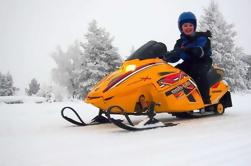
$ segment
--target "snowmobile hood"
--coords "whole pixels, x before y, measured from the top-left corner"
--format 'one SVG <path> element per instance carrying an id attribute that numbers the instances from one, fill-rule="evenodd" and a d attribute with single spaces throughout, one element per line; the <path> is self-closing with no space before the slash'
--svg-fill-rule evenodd
<path id="1" fill-rule="evenodd" d="M 152 59 L 142 60 L 136 59 L 128 61 L 125 61 L 120 68 L 116 71 L 110 74 L 105 77 L 95 85 L 91 91 L 90 91 L 85 100 L 88 104 L 91 100 L 96 99 L 104 99 L 109 98 L 115 95 L 114 92 L 113 94 L 115 88 L 118 89 L 119 85 L 123 84 L 126 80 L 130 79 L 134 79 L 132 77 L 136 75 L 140 72 L 147 69 L 157 65 L 163 64 L 167 64 L 164 61 L 158 58 L 154 58 L 156 59 Z"/>

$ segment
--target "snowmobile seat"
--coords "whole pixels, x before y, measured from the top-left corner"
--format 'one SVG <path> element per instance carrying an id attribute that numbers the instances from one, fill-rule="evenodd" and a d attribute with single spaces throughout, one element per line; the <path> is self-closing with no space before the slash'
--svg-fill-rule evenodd
<path id="1" fill-rule="evenodd" d="M 208 71 L 207 76 L 207 78 L 209 82 L 210 87 L 216 83 L 223 79 L 224 74 L 224 70 L 220 68 L 214 67 L 213 67 Z"/>

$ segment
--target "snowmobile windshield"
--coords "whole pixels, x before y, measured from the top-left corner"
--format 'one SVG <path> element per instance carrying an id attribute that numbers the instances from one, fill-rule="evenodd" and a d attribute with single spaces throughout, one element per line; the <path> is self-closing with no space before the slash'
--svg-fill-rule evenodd
<path id="1" fill-rule="evenodd" d="M 127 61 L 135 59 L 143 60 L 146 59 L 158 58 L 156 57 L 162 58 L 165 53 L 167 53 L 167 49 L 165 44 L 160 42 L 152 41 L 150 41 L 148 42 L 142 46 L 129 56 L 126 60 Z"/>

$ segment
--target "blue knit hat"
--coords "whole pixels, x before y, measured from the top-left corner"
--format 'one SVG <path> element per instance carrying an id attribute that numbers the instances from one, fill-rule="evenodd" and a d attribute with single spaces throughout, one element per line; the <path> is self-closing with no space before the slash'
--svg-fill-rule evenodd
<path id="1" fill-rule="evenodd" d="M 181 14 L 180 15 L 178 19 L 178 26 L 181 33 L 182 31 L 182 25 L 185 23 L 190 23 L 194 25 L 194 30 L 196 30 L 197 24 L 197 20 L 195 16 L 192 12 L 184 12 Z"/>

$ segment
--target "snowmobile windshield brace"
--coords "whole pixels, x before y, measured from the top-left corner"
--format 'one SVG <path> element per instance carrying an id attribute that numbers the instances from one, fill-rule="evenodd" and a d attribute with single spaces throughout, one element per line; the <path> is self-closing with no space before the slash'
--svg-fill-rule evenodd
<path id="1" fill-rule="evenodd" d="M 129 56 L 126 60 L 127 61 L 135 59 L 143 60 L 148 59 L 157 58 L 161 58 L 167 53 L 167 49 L 165 44 L 160 42 L 152 41 L 150 41 L 148 42 L 142 46 Z"/>

